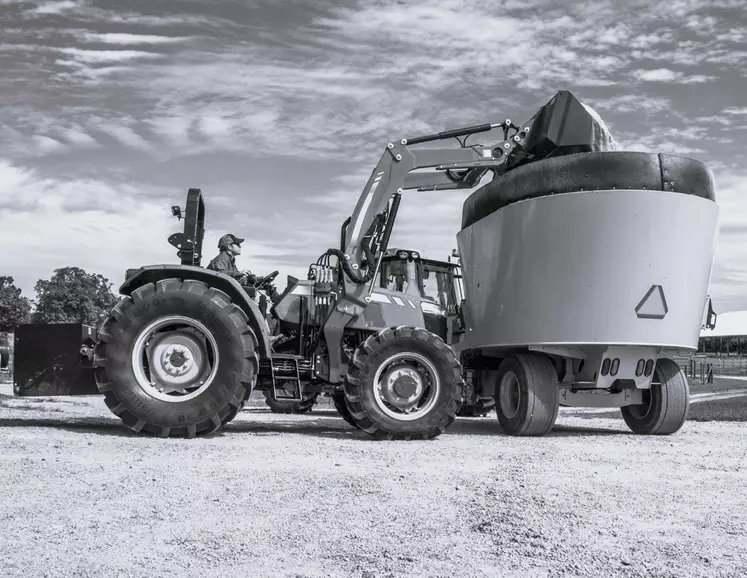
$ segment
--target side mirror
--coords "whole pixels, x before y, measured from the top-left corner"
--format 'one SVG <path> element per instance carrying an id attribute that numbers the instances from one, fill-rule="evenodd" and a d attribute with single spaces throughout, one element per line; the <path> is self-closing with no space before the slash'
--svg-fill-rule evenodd
<path id="1" fill-rule="evenodd" d="M 172 215 L 176 217 L 180 220 L 181 220 L 182 216 L 182 211 L 180 207 L 178 206 L 172 206 L 171 209 Z"/>

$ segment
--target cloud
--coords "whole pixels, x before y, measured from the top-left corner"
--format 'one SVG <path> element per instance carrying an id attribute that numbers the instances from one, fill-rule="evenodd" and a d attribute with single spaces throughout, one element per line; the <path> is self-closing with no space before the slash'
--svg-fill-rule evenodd
<path id="1" fill-rule="evenodd" d="M 146 34 L 118 33 L 95 33 L 86 31 L 82 33 L 77 33 L 75 37 L 88 42 L 95 42 L 108 44 L 129 45 L 152 44 L 167 44 L 183 42 L 189 38 Z"/>
<path id="2" fill-rule="evenodd" d="M 168 200 L 157 196 L 144 196 L 138 188 L 125 184 L 114 184 L 99 180 L 63 180 L 43 177 L 35 170 L 0 161 L 0 219 L 4 225 L 0 229 L 0 244 L 3 248 L 3 271 L 11 271 L 25 294 L 31 295 L 37 278 L 49 278 L 55 268 L 73 265 L 105 275 L 116 285 L 122 282 L 125 269 L 147 263 L 176 261 L 175 250 L 166 243 L 166 237 L 174 231 L 173 219 L 168 210 Z"/>
<path id="3" fill-rule="evenodd" d="M 144 58 L 156 58 L 162 55 L 152 52 L 129 50 L 93 50 L 73 48 L 61 48 L 59 51 L 68 56 L 77 63 L 89 65 L 122 62 Z"/>
<path id="4" fill-rule="evenodd" d="M 55 15 L 74 10 L 80 7 L 83 3 L 79 1 L 69 0 L 58 0 L 60 1 L 45 2 L 38 4 L 35 8 L 30 9 L 30 13 L 36 15 Z"/>
<path id="5" fill-rule="evenodd" d="M 130 126 L 126 126 L 126 123 L 135 121 L 128 121 L 124 119 L 120 119 L 116 122 L 99 122 L 95 127 L 113 137 L 122 144 L 134 149 L 145 150 L 151 149 L 152 145 Z"/>
<path id="6" fill-rule="evenodd" d="M 52 138 L 46 136 L 40 135 L 34 135 L 33 140 L 38 149 L 42 153 L 48 153 L 60 150 L 65 146 L 60 142 Z"/>
<path id="7" fill-rule="evenodd" d="M 647 113 L 657 114 L 672 108 L 672 102 L 670 98 L 658 96 L 651 96 L 643 98 L 638 94 L 621 94 L 621 95 L 606 97 L 592 97 L 585 100 L 596 109 L 611 113 Z"/>
<path id="8" fill-rule="evenodd" d="M 649 82 L 681 83 L 685 84 L 694 83 L 701 83 L 706 82 L 715 78 L 714 76 L 708 76 L 700 74 L 696 75 L 687 75 L 680 71 L 675 71 L 665 68 L 648 70 L 633 70 L 632 75 L 639 80 Z"/>
<path id="9" fill-rule="evenodd" d="M 60 131 L 61 136 L 71 145 L 88 148 L 89 147 L 95 147 L 99 146 L 98 142 L 80 127 L 71 127 Z"/>

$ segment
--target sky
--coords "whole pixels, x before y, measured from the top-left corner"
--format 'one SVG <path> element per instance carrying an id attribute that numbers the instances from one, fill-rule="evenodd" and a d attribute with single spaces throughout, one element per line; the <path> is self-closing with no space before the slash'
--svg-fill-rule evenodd
<path id="1" fill-rule="evenodd" d="M 325 249 L 339 245 L 339 232 L 389 140 L 506 119 L 526 121 L 559 90 L 568 90 L 597 111 L 624 150 L 679 153 L 707 162 L 714 171 L 721 214 L 720 232 L 710 289 L 717 312 L 747 310 L 747 0 L 602 0 L 567 2 L 556 0 L 432 0 L 300 1 L 78 0 L 33 1 L 0 0 L 0 275 L 12 275 L 25 296 L 33 298 L 36 280 L 50 277 L 56 267 L 75 266 L 106 276 L 117 290 L 128 267 L 179 262 L 167 236 L 182 229 L 169 207 L 184 204 L 189 187 L 202 188 L 207 208 L 205 262 L 217 252 L 217 240 L 226 231 L 247 238 L 238 265 L 259 274 L 280 270 L 279 289 L 288 274 L 304 278 L 309 266 Z M 428 257 L 445 259 L 456 246 L 463 202 L 471 191 L 405 192 L 391 245 L 419 249 Z M 470 139 L 469 144 L 500 141 L 499 130 Z"/>

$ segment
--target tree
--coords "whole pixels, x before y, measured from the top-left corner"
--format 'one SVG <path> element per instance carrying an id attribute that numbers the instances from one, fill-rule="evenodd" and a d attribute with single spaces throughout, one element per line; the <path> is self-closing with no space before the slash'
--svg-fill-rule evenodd
<path id="1" fill-rule="evenodd" d="M 100 274 L 90 274 L 77 267 L 67 267 L 55 270 L 50 280 L 39 280 L 35 287 L 37 294 L 36 310 L 33 315 L 33 323 L 79 323 L 99 327 L 113 306 L 117 303 L 118 299 L 111 291 L 111 283 Z"/>
<path id="2" fill-rule="evenodd" d="M 12 332 L 20 325 L 30 322 L 31 303 L 29 299 L 21 296 L 22 290 L 14 285 L 14 281 L 13 277 L 7 276 L 0 276 L 0 332 Z"/>

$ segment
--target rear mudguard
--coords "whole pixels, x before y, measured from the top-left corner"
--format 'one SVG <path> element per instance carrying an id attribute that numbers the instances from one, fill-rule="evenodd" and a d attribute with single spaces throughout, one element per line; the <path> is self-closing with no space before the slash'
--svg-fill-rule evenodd
<path id="1" fill-rule="evenodd" d="M 129 296 L 137 288 L 148 283 L 152 283 L 169 278 L 188 279 L 202 281 L 215 288 L 226 293 L 236 305 L 240 307 L 247 315 L 249 324 L 257 338 L 259 346 L 259 353 L 261 358 L 269 358 L 271 354 L 271 349 L 268 329 L 258 305 L 252 300 L 248 296 L 236 280 L 224 274 L 196 266 L 170 265 L 154 265 L 142 267 L 136 270 L 128 270 L 126 279 L 119 289 L 120 294 Z"/>

